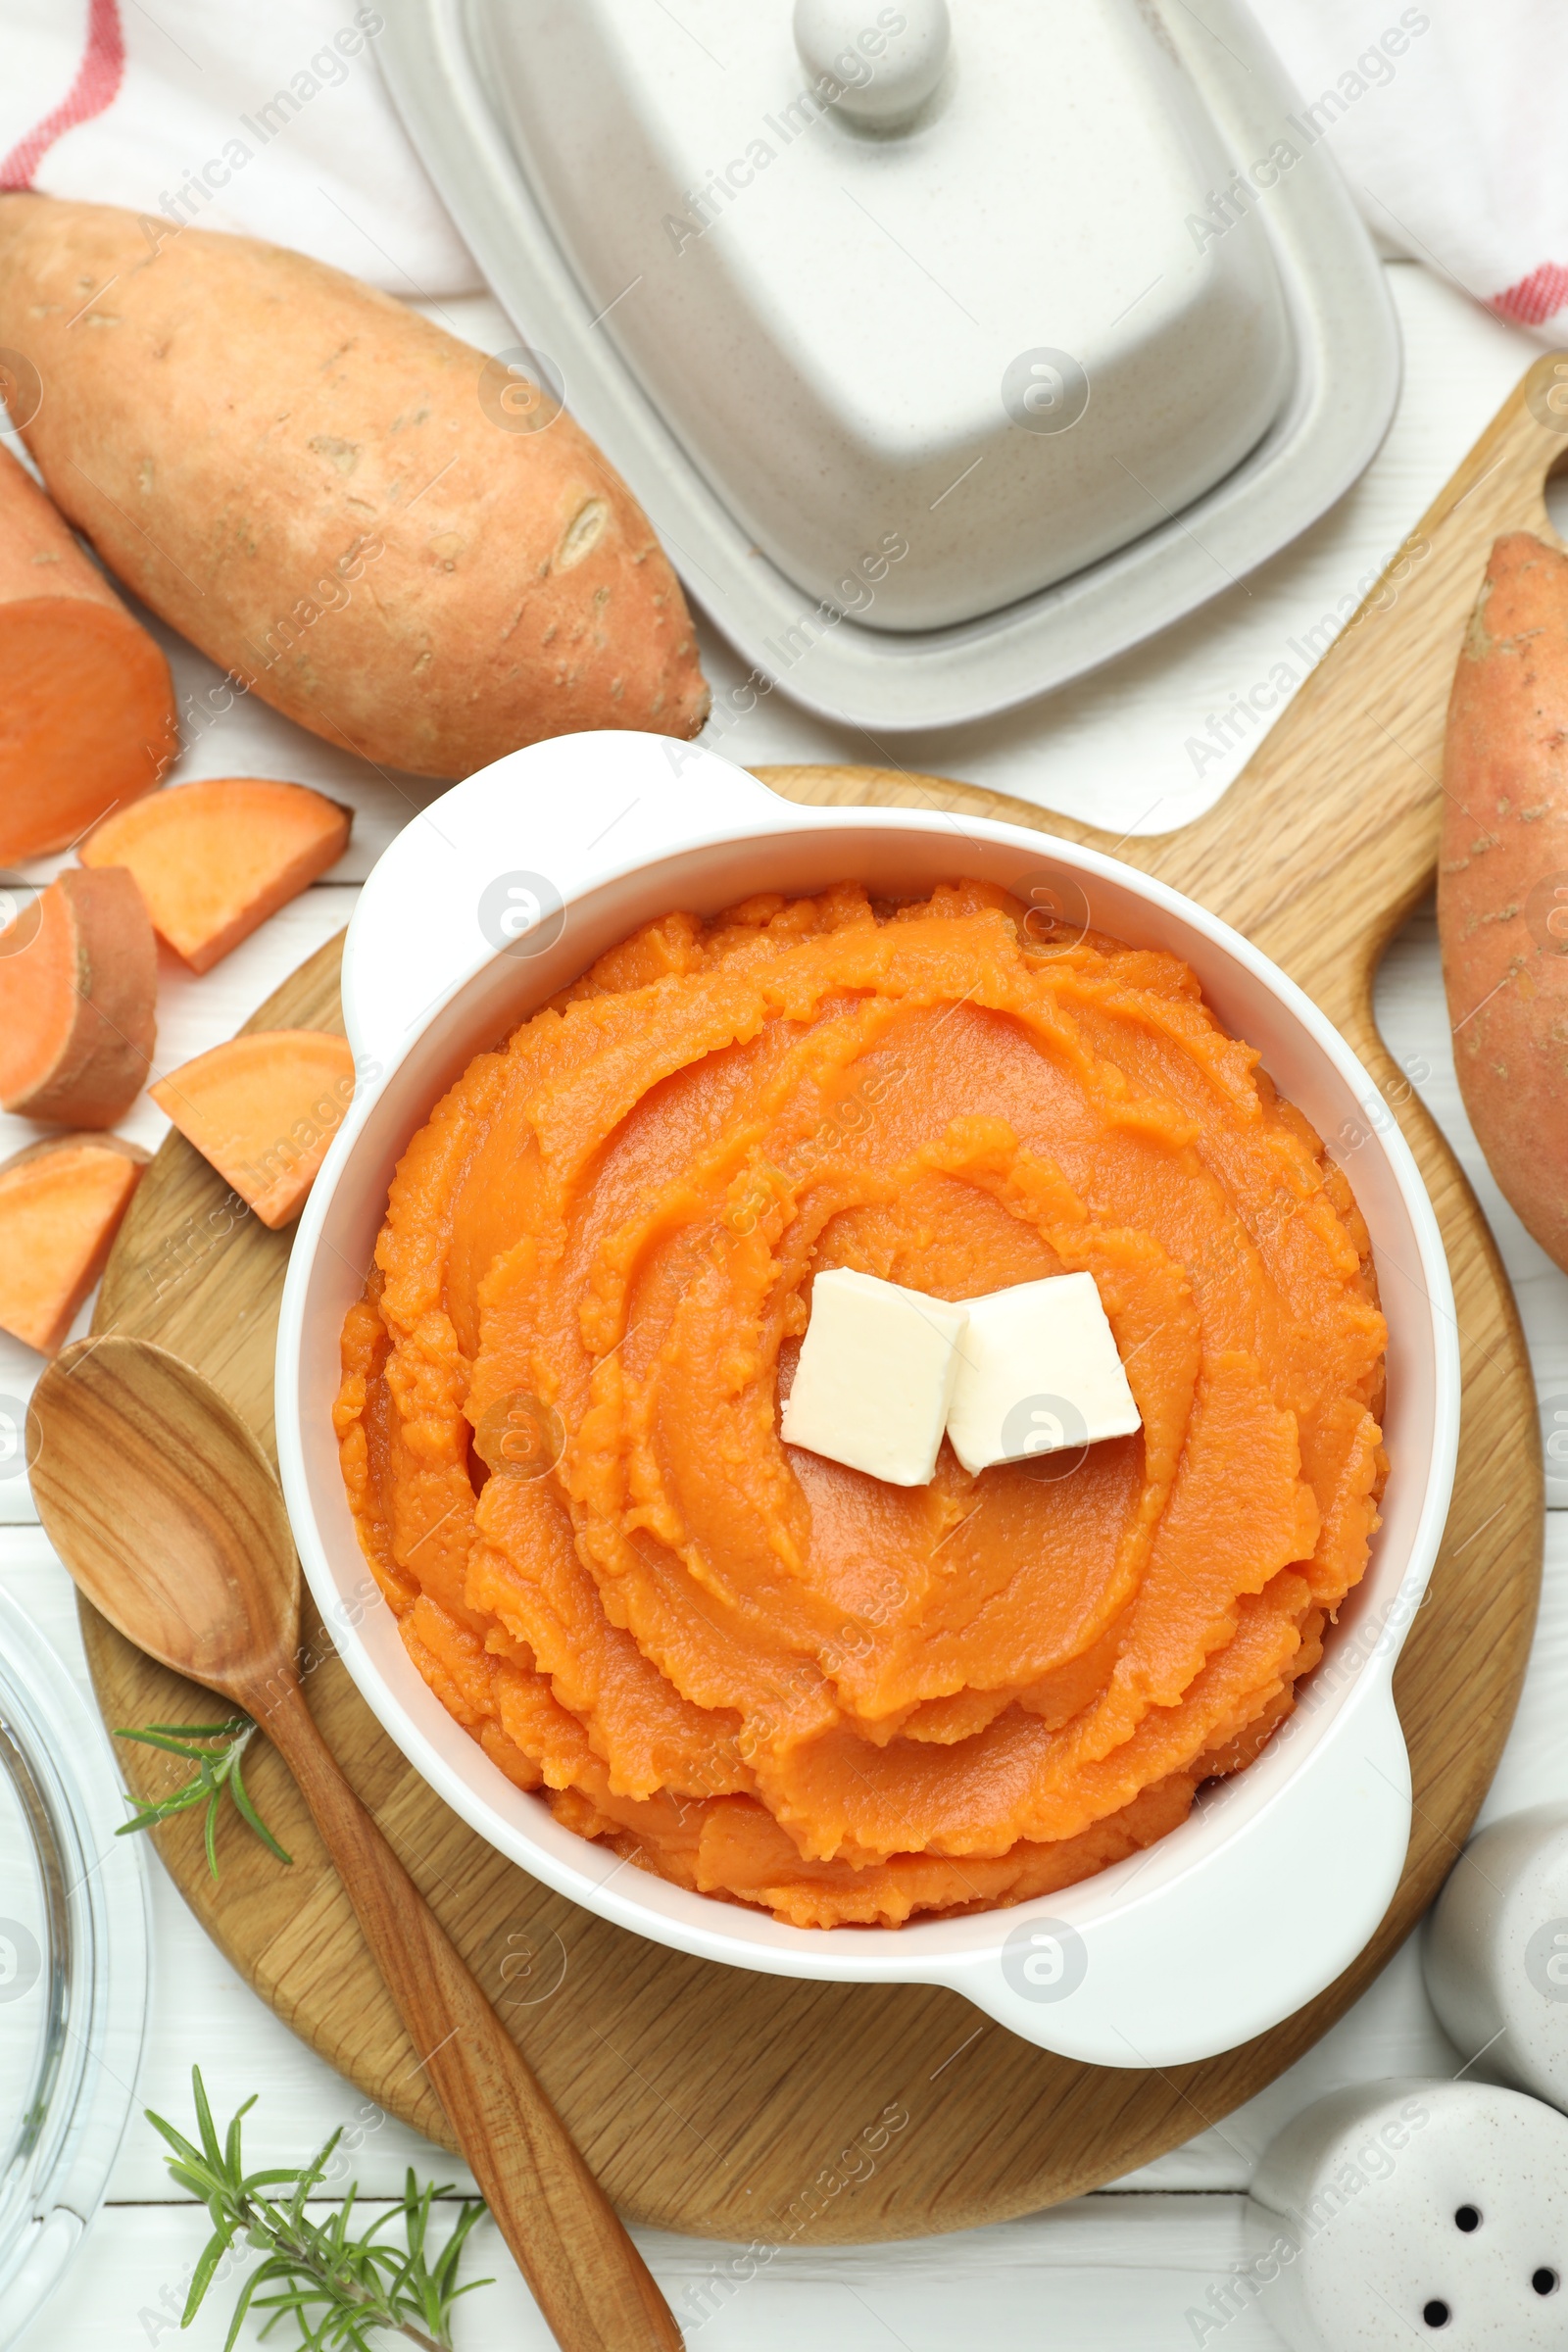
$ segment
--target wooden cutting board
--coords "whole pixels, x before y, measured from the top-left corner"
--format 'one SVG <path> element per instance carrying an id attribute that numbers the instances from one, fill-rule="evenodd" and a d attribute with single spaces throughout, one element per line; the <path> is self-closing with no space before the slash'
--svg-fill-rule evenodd
<path id="1" fill-rule="evenodd" d="M 1032 2210 L 1112 2180 L 1220 2119 L 1295 2061 L 1362 1990 L 1436 1894 L 1487 1788 L 1511 1719 L 1534 1621 L 1542 1557 L 1542 1481 L 1533 1382 L 1513 1302 L 1487 1226 L 1451 1154 L 1375 1032 L 1371 983 L 1385 942 L 1431 883 L 1437 849 L 1445 706 L 1457 648 L 1494 535 L 1519 525 L 1548 536 L 1542 484 L 1568 445 L 1545 397 L 1568 365 L 1544 358 L 1505 407 L 1217 808 L 1179 834 L 1116 842 L 978 788 L 888 769 L 804 767 L 761 770 L 771 788 L 802 803 L 936 805 L 955 816 L 954 871 L 963 870 L 962 818 L 989 814 L 1109 850 L 1189 893 L 1247 932 L 1313 994 L 1383 1085 L 1424 1170 L 1452 1260 L 1464 1371 L 1463 1430 L 1455 1499 L 1430 1598 L 1413 1625 L 1395 1683 L 1415 1775 L 1414 1830 L 1404 1878 L 1381 1930 L 1353 1967 L 1310 2007 L 1251 2044 L 1207 2063 L 1156 2073 L 1091 2070 L 1031 2048 L 945 1990 L 819 1985 L 728 1970 L 665 1951 L 575 1909 L 504 1860 L 437 1800 L 387 1740 L 314 1626 L 310 1702 L 344 1767 L 502 2010 L 615 2201 L 636 2218 L 680 2230 L 749 2241 L 851 2241 L 956 2229 Z M 230 1818 L 220 1837 L 221 1881 L 207 1877 L 194 1819 L 160 1832 L 161 1855 L 207 1931 L 275 2011 L 368 2096 L 438 2140 L 445 2125 L 365 1951 L 349 1906 L 276 1756 L 263 1748 L 249 1776 L 256 1799 L 296 1859 L 285 1871 Z M 270 1447 L 274 1319 L 290 1239 L 234 1216 L 220 1180 L 173 1134 L 142 1184 L 108 1269 L 94 1326 L 152 1336 L 204 1368 Z M 209 1719 L 213 1702 L 158 1668 L 84 1610 L 86 1648 L 109 1725 Z M 334 941 L 288 980 L 252 1024 L 339 1026 Z M 162 1756 L 129 1747 L 124 1769 L 138 1792 L 171 1786 Z"/>

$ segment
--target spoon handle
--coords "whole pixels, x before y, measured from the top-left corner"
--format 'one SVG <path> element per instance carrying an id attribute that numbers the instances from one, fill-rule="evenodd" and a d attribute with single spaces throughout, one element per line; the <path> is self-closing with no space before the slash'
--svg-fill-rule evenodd
<path id="1" fill-rule="evenodd" d="M 565 2352 L 680 2352 L 682 2336 L 657 2284 L 546 2095 L 473 1977 L 372 1819 L 348 1785 L 309 1711 L 297 1680 L 273 1678 L 260 1719 L 295 1777 L 347 1889 L 368 1944 L 431 2080 L 485 2199 L 549 2326 Z"/>

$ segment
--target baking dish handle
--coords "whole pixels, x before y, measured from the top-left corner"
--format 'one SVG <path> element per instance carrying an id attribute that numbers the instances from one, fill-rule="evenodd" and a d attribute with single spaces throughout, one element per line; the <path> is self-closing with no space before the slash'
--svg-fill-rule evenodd
<path id="1" fill-rule="evenodd" d="M 1212 1856 L 1140 1894 L 1133 1864 L 1128 1899 L 1104 1918 L 1072 1925 L 1072 1889 L 1020 1910 L 1002 1946 L 944 1979 L 1023 2039 L 1087 2064 L 1134 2069 L 1181 2066 L 1234 2049 L 1304 2007 L 1352 1962 L 1375 1933 L 1400 1881 L 1410 1834 L 1411 1784 L 1407 1752 L 1387 1678 L 1323 1734 L 1323 1750 Z M 1246 1803 L 1246 1774 L 1212 1791 L 1206 1808 Z"/>
<path id="2" fill-rule="evenodd" d="M 808 824 L 819 812 L 797 809 L 737 766 L 697 745 L 635 731 L 603 731 L 559 737 L 511 754 L 466 779 L 415 817 L 391 843 L 368 876 L 348 929 L 341 982 L 344 1021 L 362 1080 L 378 1077 L 436 1004 L 498 953 L 536 953 L 564 925 L 566 902 L 602 880 L 702 843 Z"/>

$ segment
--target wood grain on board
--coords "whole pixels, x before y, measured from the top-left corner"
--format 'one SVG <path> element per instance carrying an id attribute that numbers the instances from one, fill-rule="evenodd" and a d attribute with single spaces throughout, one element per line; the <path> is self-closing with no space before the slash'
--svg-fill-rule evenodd
<path id="1" fill-rule="evenodd" d="M 1533 1382 L 1512 1298 L 1489 1231 L 1453 1156 L 1375 1031 L 1371 987 L 1384 945 L 1433 878 L 1438 837 L 1445 707 L 1459 640 L 1494 536 L 1521 526 L 1551 540 L 1543 484 L 1568 448 L 1552 400 L 1568 365 L 1548 357 L 1530 370 L 1219 805 L 1177 834 L 1118 841 L 986 790 L 897 770 L 815 766 L 760 770 L 769 786 L 799 803 L 937 806 L 953 813 L 958 872 L 964 816 L 985 814 L 1105 850 L 1187 892 L 1248 934 L 1309 991 L 1365 1060 L 1416 1153 L 1444 1229 L 1453 1273 L 1465 1386 L 1458 1479 L 1443 1552 L 1395 1677 L 1415 1783 L 1414 1828 L 1403 1880 L 1377 1936 L 1335 1985 L 1282 2027 L 1216 2060 L 1156 2073 L 1088 2069 L 1031 2048 L 943 1989 L 802 1984 L 687 1959 L 593 1918 L 524 1877 L 443 1807 L 381 1732 L 312 1623 L 309 1699 L 335 1753 L 505 2016 L 613 2198 L 634 2217 L 676 2230 L 749 2241 L 853 2241 L 977 2226 L 1090 2190 L 1213 2124 L 1294 2063 L 1364 1988 L 1436 1893 L 1484 1796 L 1507 1732 L 1526 1663 L 1542 1566 L 1542 1482 Z M 262 1997 L 368 2096 L 439 2141 L 445 2123 L 362 1945 L 349 1904 L 275 1756 L 262 1751 L 249 1779 L 296 1862 L 285 1872 L 231 1819 L 220 1836 L 221 1881 L 209 1880 L 191 1818 L 160 1832 L 162 1855 L 198 1918 Z M 176 1133 L 167 1140 L 134 1200 L 107 1273 L 93 1328 L 142 1332 L 200 1364 L 270 1447 L 273 1333 L 289 1235 L 265 1232 Z M 211 1705 L 84 1611 L 84 1632 L 100 1702 L 110 1725 L 205 1718 Z M 251 1024 L 339 1026 L 334 941 L 295 973 Z M 165 1785 L 155 1753 L 126 1750 L 126 1773 L 140 1792 Z"/>

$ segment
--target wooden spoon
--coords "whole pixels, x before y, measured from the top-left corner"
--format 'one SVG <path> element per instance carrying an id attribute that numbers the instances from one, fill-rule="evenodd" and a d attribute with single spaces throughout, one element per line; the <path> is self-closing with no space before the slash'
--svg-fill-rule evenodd
<path id="1" fill-rule="evenodd" d="M 306 1704 L 297 1673 L 301 1577 L 278 1483 L 251 1433 L 203 1376 L 172 1354 L 145 1341 L 115 1335 L 69 1346 L 46 1370 L 31 1399 L 37 1427 L 31 1489 L 49 1539 L 90 1603 L 150 1656 L 240 1705 L 264 1727 L 293 1773 L 344 1882 L 368 1943 L 492 2213 L 559 2343 L 571 2352 L 679 2352 L 682 2338 L 663 2297 L 550 2102 L 465 1963 L 335 1763 Z"/>

